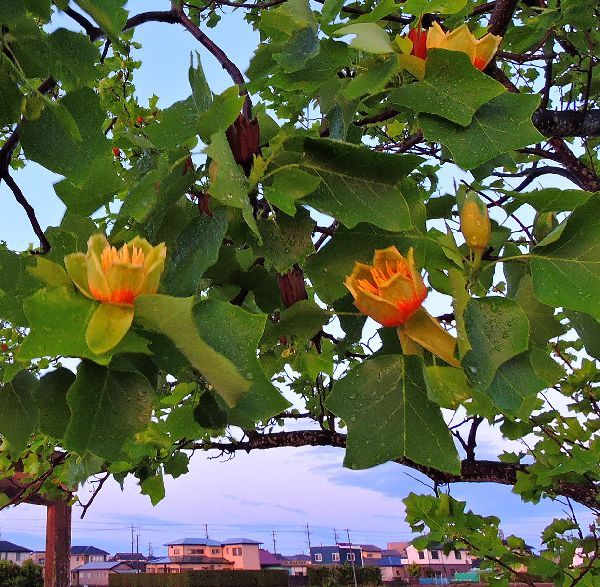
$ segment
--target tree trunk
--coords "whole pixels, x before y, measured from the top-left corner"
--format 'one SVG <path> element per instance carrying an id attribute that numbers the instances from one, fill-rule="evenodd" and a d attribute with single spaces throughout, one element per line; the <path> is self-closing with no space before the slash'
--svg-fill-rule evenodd
<path id="1" fill-rule="evenodd" d="M 70 587 L 70 557 L 71 535 L 71 506 L 65 501 L 57 501 L 47 506 L 46 545 L 46 553 L 44 583 L 44 587 Z"/>

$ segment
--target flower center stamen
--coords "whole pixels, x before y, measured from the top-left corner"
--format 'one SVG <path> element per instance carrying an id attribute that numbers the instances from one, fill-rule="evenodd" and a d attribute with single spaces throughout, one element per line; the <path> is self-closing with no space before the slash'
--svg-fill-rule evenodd
<path id="1" fill-rule="evenodd" d="M 101 257 L 102 270 L 105 274 L 109 270 L 112 265 L 116 263 L 123 264 L 129 264 L 135 266 L 144 266 L 145 256 L 141 248 L 132 245 L 131 253 L 127 244 L 124 244 L 119 251 L 113 246 L 107 245 L 102 252 Z"/>

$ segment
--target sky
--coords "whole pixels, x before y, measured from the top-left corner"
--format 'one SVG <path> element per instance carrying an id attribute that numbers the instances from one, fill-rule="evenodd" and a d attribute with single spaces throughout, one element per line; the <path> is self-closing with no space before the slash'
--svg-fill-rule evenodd
<path id="1" fill-rule="evenodd" d="M 165 476 L 166 498 L 154 508 L 130 477 L 122 489 L 114 482 L 107 482 L 83 521 L 79 519 L 81 508 L 75 506 L 73 512 L 73 545 L 94 545 L 112 553 L 131 550 L 131 526 L 139 537 L 140 552 L 167 553 L 163 543 L 187 536 L 205 536 L 206 524 L 210 538 L 219 539 L 242 536 L 262 541 L 272 551 L 274 532 L 276 550 L 285 554 L 308 552 L 307 523 L 312 545 L 333 544 L 337 533 L 339 540 L 346 540 L 348 532 L 353 543 L 372 543 L 384 548 L 387 542 L 410 539 L 412 535 L 404 519 L 403 498 L 410 492 L 431 492 L 424 484 L 425 478 L 392 462 L 366 471 L 350 471 L 342 467 L 343 450 L 325 447 L 297 449 L 287 448 L 237 455 L 231 460 L 217 459 L 216 455 L 196 454 L 192 459 L 189 474 L 177 479 Z M 165 107 L 190 95 L 187 76 L 191 52 L 199 50 L 211 89 L 217 94 L 231 85 L 227 75 L 184 29 L 174 25 L 150 23 L 138 28 L 135 39 L 144 45 L 138 56 L 144 61 L 141 70 L 136 71 L 134 81 L 142 105 L 154 93 L 160 96 L 159 106 Z M 516 533 L 535 546 L 539 546 L 539 532 L 555 516 L 563 516 L 562 506 L 546 501 L 537 506 L 522 503 L 508 488 L 491 484 L 473 485 L 461 484 L 451 487 L 452 495 L 458 499 L 466 499 L 470 508 L 483 515 L 500 515 L 505 534 Z M 36 210 L 42 227 L 58 224 L 65 210 L 51 187 L 60 178 L 31 163 L 26 170 L 15 172 L 14 177 Z M 25 504 L 0 512 L 0 537 L 33 549 L 44 549 L 45 508 Z M 245 70 L 258 41 L 257 36 L 235 15 L 226 17 L 216 29 L 206 29 L 207 34 L 228 53 L 241 70 Z M 26 249 L 30 243 L 37 244 L 23 210 L 15 203 L 11 193 L 0 184 L 0 240 L 5 240 L 14 249 Z M 497 430 L 483 428 L 478 450 L 480 458 L 494 458 L 504 447 Z M 168 8 L 166 0 L 137 0 L 129 3 L 131 12 Z M 80 491 L 81 501 L 86 501 L 92 486 Z M 580 522 L 592 522 L 591 517 L 581 513 Z M 66 19 L 63 24 L 71 28 L 72 24 Z"/>

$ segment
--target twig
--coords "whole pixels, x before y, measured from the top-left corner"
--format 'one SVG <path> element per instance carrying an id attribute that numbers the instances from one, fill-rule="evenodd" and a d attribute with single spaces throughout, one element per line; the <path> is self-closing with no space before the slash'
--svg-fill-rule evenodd
<path id="1" fill-rule="evenodd" d="M 97 485 L 93 492 L 91 497 L 86 504 L 79 502 L 82 507 L 82 511 L 80 519 L 84 518 L 89 508 L 92 504 L 102 488 L 104 484 L 111 475 L 110 472 L 106 472 L 105 476 L 100 479 L 96 481 L 91 481 L 97 483 Z"/>

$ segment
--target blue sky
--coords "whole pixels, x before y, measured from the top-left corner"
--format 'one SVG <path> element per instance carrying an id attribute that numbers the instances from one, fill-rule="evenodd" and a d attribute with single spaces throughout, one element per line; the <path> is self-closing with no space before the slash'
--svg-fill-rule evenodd
<path id="1" fill-rule="evenodd" d="M 176 480 L 166 478 L 167 497 L 154 509 L 132 480 L 126 480 L 123 492 L 116 483 L 106 485 L 84 520 L 79 520 L 79 509 L 75 506 L 73 521 L 73 544 L 93 544 L 112 552 L 129 550 L 131 537 L 130 524 L 140 529 L 140 548 L 145 553 L 152 542 L 155 555 L 164 552 L 163 543 L 184 536 L 203 536 L 206 523 L 211 537 L 217 539 L 242 535 L 262 541 L 271 549 L 274 530 L 278 550 L 289 554 L 307 551 L 305 527 L 308 522 L 313 544 L 333 543 L 335 529 L 342 538 L 348 528 L 352 542 L 373 543 L 383 547 L 387 541 L 407 540 L 412 535 L 404 522 L 402 498 L 411 491 L 424 492 L 426 488 L 406 474 L 403 468 L 392 463 L 366 471 L 351 471 L 342 468 L 343 450 L 328 448 L 288 449 L 241 454 L 229 461 L 210 460 L 204 455 L 193 456 L 190 474 Z M 159 106 L 164 107 L 188 95 L 187 72 L 191 52 L 200 49 L 203 65 L 213 91 L 219 93 L 230 85 L 230 80 L 217 63 L 179 26 L 163 24 L 146 24 L 139 28 L 135 38 L 144 45 L 139 54 L 144 66 L 135 73 L 135 81 L 140 102 L 144 103 L 154 93 L 160 96 Z M 560 506 L 548 502 L 535 507 L 523 503 L 506 488 L 487 484 L 453 486 L 451 495 L 467 501 L 477 513 L 503 516 L 505 533 L 517 533 L 534 545 L 538 545 L 539 531 L 552 517 L 562 515 Z M 15 174 L 15 178 L 36 210 L 42 227 L 58 224 L 64 211 L 51 186 L 59 178 L 33 165 Z M 23 505 L 0 512 L 0 537 L 40 550 L 44 543 L 44 508 Z M 258 38 L 237 16 L 228 16 L 217 28 L 206 32 L 225 50 L 242 70 L 246 69 Z M 37 244 L 25 215 L 3 183 L 0 187 L 0 238 L 16 249 L 26 249 L 30 243 Z M 500 451 L 499 434 L 493 430 L 484 430 L 480 444 L 481 456 L 492 458 Z M 154 0 L 130 2 L 131 11 L 168 8 L 168 2 Z M 80 495 L 84 502 L 89 494 L 84 488 Z"/>

